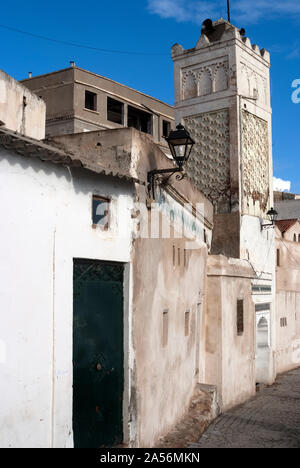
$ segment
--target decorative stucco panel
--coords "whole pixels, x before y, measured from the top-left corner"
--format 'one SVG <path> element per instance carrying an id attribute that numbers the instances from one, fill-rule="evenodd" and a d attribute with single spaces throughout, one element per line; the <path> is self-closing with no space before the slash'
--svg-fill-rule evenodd
<path id="1" fill-rule="evenodd" d="M 219 204 L 224 203 L 228 205 L 230 200 L 230 156 L 229 133 L 229 113 L 228 108 L 214 112 L 207 113 L 185 118 L 184 124 L 194 139 L 195 141 L 195 146 L 186 167 L 187 175 L 214 205 L 216 210 Z"/>
<path id="2" fill-rule="evenodd" d="M 247 96 L 256 97 L 259 102 L 266 105 L 268 104 L 267 83 L 267 78 L 258 73 L 258 72 L 246 64 L 241 62 L 241 66 L 242 80 L 241 78 L 242 92 Z"/>
<path id="3" fill-rule="evenodd" d="M 202 66 L 195 69 L 191 69 L 185 70 L 182 74 L 182 99 L 189 99 L 195 97 L 208 95 L 217 92 L 226 90 L 228 88 L 229 78 L 229 67 L 228 60 L 204 64 Z"/>
<path id="4" fill-rule="evenodd" d="M 261 210 L 265 214 L 267 207 L 270 193 L 269 182 L 269 150 L 268 127 L 268 123 L 265 121 L 248 112 L 242 111 L 242 131 L 243 153 L 243 168 L 244 196 L 249 207 L 251 199 L 255 205 L 257 201 Z"/>

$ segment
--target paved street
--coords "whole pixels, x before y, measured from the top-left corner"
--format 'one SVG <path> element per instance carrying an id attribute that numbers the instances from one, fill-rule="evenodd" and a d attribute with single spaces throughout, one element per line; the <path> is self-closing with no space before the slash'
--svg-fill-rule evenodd
<path id="1" fill-rule="evenodd" d="M 221 416 L 209 427 L 198 443 L 192 444 L 191 447 L 200 448 L 300 448 L 300 369 L 287 374 L 279 376 L 274 386 L 266 388 L 259 392 L 255 398 L 244 405 Z"/>

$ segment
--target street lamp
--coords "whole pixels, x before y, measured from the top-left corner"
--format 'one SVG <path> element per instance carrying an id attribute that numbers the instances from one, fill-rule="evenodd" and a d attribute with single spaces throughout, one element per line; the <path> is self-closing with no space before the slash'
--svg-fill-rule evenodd
<path id="1" fill-rule="evenodd" d="M 178 124 L 175 131 L 171 131 L 168 137 L 165 138 L 169 146 L 172 155 L 179 168 L 183 168 L 182 167 L 186 161 L 187 162 L 190 156 L 193 147 L 195 143 L 191 137 L 189 133 L 183 126 L 184 125 Z"/>
<path id="2" fill-rule="evenodd" d="M 168 137 L 165 138 L 167 142 L 172 156 L 177 166 L 177 167 L 170 169 L 159 169 L 148 172 L 148 183 L 151 188 L 153 197 L 154 199 L 154 184 L 155 176 L 159 174 L 172 174 L 180 172 L 183 172 L 183 166 L 188 160 L 195 142 L 191 137 L 189 133 L 183 126 L 184 125 L 178 124 L 175 130 L 171 131 Z"/>
<path id="3" fill-rule="evenodd" d="M 275 225 L 275 223 L 278 217 L 278 212 L 273 208 L 271 208 L 267 213 L 267 215 L 271 223 L 267 224 L 262 224 L 261 226 L 262 230 L 270 227 L 274 227 Z"/>

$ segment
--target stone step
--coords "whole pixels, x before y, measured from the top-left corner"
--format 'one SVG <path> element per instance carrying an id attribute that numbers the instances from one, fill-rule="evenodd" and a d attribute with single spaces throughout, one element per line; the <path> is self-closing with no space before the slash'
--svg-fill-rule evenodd
<path id="1" fill-rule="evenodd" d="M 220 414 L 220 401 L 216 386 L 214 386 L 203 384 L 197 384 L 194 394 L 190 401 L 189 409 L 185 415 L 167 435 L 159 440 L 155 447 L 158 448 L 183 448 L 187 447 L 192 443 L 198 441 L 203 433 L 207 428 Z"/>

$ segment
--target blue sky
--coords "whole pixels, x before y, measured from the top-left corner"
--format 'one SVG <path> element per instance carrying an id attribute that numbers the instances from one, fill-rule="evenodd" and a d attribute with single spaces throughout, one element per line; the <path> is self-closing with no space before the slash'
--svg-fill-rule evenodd
<path id="1" fill-rule="evenodd" d="M 96 48 L 130 52 L 135 54 L 104 52 L 51 42 L 0 27 L 1 51 L 0 68 L 17 79 L 25 78 L 30 70 L 35 75 L 67 67 L 70 60 L 75 60 L 77 65 L 113 79 L 173 104 L 173 68 L 170 56 L 170 47 L 177 42 L 188 48 L 195 46 L 200 33 L 202 21 L 208 17 L 215 20 L 222 16 L 226 18 L 226 0 L 170 0 L 92 1 L 78 2 L 52 0 L 49 4 L 34 0 L 27 1 L 2 2 L 0 25 L 22 30 L 37 35 Z M 300 77 L 300 0 L 243 0 L 237 1 L 231 0 L 232 22 L 239 27 L 244 27 L 252 42 L 271 51 L 272 67 L 271 71 L 272 83 L 273 132 L 274 176 L 292 182 L 291 190 L 300 193 L 299 142 L 300 105 L 292 102 L 292 82 Z"/>

